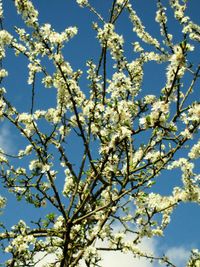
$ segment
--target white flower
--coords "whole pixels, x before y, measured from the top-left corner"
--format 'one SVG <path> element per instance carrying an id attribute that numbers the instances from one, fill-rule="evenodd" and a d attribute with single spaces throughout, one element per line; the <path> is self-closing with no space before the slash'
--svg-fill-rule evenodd
<path id="1" fill-rule="evenodd" d="M 175 45 L 173 49 L 174 50 L 174 54 L 171 56 L 170 61 L 172 62 L 176 62 L 180 64 L 184 64 L 185 62 L 185 55 L 184 57 L 183 51 L 180 45 Z"/>
<path id="2" fill-rule="evenodd" d="M 115 242 L 117 242 L 117 243 L 125 238 L 125 234 L 123 232 L 119 232 L 114 235 Z"/>
<path id="3" fill-rule="evenodd" d="M 74 178 L 71 174 L 70 170 L 68 169 L 66 169 L 65 171 L 66 179 L 65 177 L 65 182 L 63 190 L 63 195 L 68 196 L 69 196 L 73 189 L 74 189 L 75 185 Z"/>
<path id="4" fill-rule="evenodd" d="M 196 103 L 189 109 L 189 120 L 194 121 L 198 121 L 196 122 L 200 121 L 200 104 Z"/>
<path id="5" fill-rule="evenodd" d="M 43 71 L 42 70 L 42 69 L 40 65 L 40 61 L 38 60 L 39 61 L 32 62 L 28 64 L 29 72 L 28 84 L 32 84 L 34 80 L 35 74 L 35 73 Z"/>
<path id="6" fill-rule="evenodd" d="M 180 134 L 184 137 L 188 139 L 192 139 L 193 137 L 192 133 L 186 128 L 186 129 L 180 132 Z"/>
<path id="7" fill-rule="evenodd" d="M 59 132 L 63 137 L 69 134 L 70 132 L 70 128 L 65 125 L 63 125 L 59 128 Z"/>
<path id="8" fill-rule="evenodd" d="M 196 159 L 200 157 L 200 139 L 197 143 L 197 144 L 194 145 L 191 149 L 188 155 L 191 159 Z"/>
<path id="9" fill-rule="evenodd" d="M 33 26 L 37 25 L 38 17 L 38 12 L 34 7 L 31 1 L 27 0 L 15 0 L 15 5 L 19 14 L 21 14 L 24 20 L 28 26 L 35 27 Z"/>
<path id="10" fill-rule="evenodd" d="M 37 160 L 32 160 L 29 165 L 29 169 L 32 171 L 34 170 L 38 171 L 37 170 L 41 172 L 41 173 L 45 173 L 49 171 L 51 166 L 48 164 L 44 164 L 38 160 L 36 159 Z"/>
<path id="11" fill-rule="evenodd" d="M 36 110 L 33 115 L 34 119 L 37 120 L 45 116 L 46 112 L 47 111 L 41 110 Z"/>
<path id="12" fill-rule="evenodd" d="M 60 215 L 57 219 L 55 223 L 54 224 L 53 228 L 57 230 L 62 230 L 64 226 L 65 221 L 63 217 L 63 216 Z"/>
<path id="13" fill-rule="evenodd" d="M 0 99 L 0 117 L 2 117 L 4 113 L 6 105 L 5 101 L 1 98 Z"/>
<path id="14" fill-rule="evenodd" d="M 2 1 L 0 1 L 0 17 L 2 20 L 3 16 L 3 10 Z"/>
<path id="15" fill-rule="evenodd" d="M 84 258 L 87 259 L 91 257 L 93 257 L 97 254 L 97 250 L 94 246 L 91 246 L 87 247 L 84 254 Z"/>
<path id="16" fill-rule="evenodd" d="M 50 122 L 56 123 L 60 122 L 61 118 L 61 115 L 59 110 L 58 109 L 50 108 L 49 108 L 46 113 L 45 115 L 45 119 Z"/>
<path id="17" fill-rule="evenodd" d="M 76 0 L 77 3 L 82 7 L 88 4 L 88 0 Z"/>
<path id="18" fill-rule="evenodd" d="M 120 5 L 120 6 L 124 4 L 125 2 L 125 0 L 117 0 L 116 4 Z"/>
<path id="19" fill-rule="evenodd" d="M 26 124 L 27 123 L 31 123 L 32 121 L 32 115 L 27 113 L 22 113 L 18 115 L 18 122 L 20 122 Z"/>
<path id="20" fill-rule="evenodd" d="M 139 42 L 135 42 L 133 43 L 134 51 L 137 52 L 143 52 L 144 50 L 140 45 L 140 43 Z"/>
<path id="21" fill-rule="evenodd" d="M 47 76 L 42 79 L 42 83 L 44 83 L 44 85 L 47 89 L 48 88 L 52 87 L 53 83 L 53 80 L 51 76 L 49 75 Z"/>
<path id="22" fill-rule="evenodd" d="M 120 60 L 122 59 L 123 49 L 122 49 L 124 42 L 123 36 L 121 36 L 114 32 L 114 25 L 110 23 L 106 23 L 103 29 L 98 29 L 98 34 L 97 36 L 100 41 L 101 45 L 104 47 L 105 45 L 109 48 L 111 52 L 112 58 L 116 60 Z"/>
<path id="23" fill-rule="evenodd" d="M 60 33 L 56 32 L 52 30 L 51 31 L 49 27 L 47 28 L 48 30 L 48 40 L 53 44 L 61 44 L 66 41 L 67 41 L 73 37 L 73 36 L 77 34 L 78 30 L 77 31 L 77 27 L 70 27 L 66 29 L 65 30 L 64 32 Z"/>
<path id="24" fill-rule="evenodd" d="M 3 208 L 4 207 L 6 203 L 6 199 L 4 197 L 0 196 L 0 208 Z"/>
<path id="25" fill-rule="evenodd" d="M 9 74 L 8 73 L 5 69 L 1 69 L 0 72 L 0 79 L 5 77 Z"/>
<path id="26" fill-rule="evenodd" d="M 29 169 L 32 170 L 33 170 L 38 167 L 41 167 L 41 163 L 37 160 L 32 160 L 29 165 Z"/>
<path id="27" fill-rule="evenodd" d="M 30 252 L 28 250 L 30 244 L 34 244 L 35 243 L 35 239 L 33 235 L 25 235 L 27 236 L 21 235 L 19 235 L 15 238 L 14 238 L 10 245 L 4 250 L 7 252 L 12 252 L 13 250 L 17 250 L 18 254 L 23 254 L 24 257 L 24 254 L 29 254 Z"/>
<path id="28" fill-rule="evenodd" d="M 167 22 L 167 18 L 165 12 L 166 8 L 161 7 L 157 10 L 156 14 L 155 21 L 161 24 L 162 23 L 166 23 Z"/>
<path id="29" fill-rule="evenodd" d="M 135 31 L 136 33 L 141 40 L 147 43 L 155 46 L 156 47 L 160 47 L 160 46 L 159 42 L 148 33 L 145 29 L 145 28 L 140 19 L 137 15 L 135 11 L 131 6 L 129 3 L 128 7 L 130 14 L 130 19 L 134 26 L 133 29 L 134 33 Z"/>
<path id="30" fill-rule="evenodd" d="M 130 138 L 130 137 L 132 133 L 132 131 L 128 128 L 124 126 L 121 126 L 120 129 L 120 135 L 121 133 L 120 138 L 122 139 L 126 137 Z"/>
<path id="31" fill-rule="evenodd" d="M 1 30 L 0 33 L 0 45 L 9 45 L 10 44 L 12 40 L 12 36 L 5 30 Z"/>
<path id="32" fill-rule="evenodd" d="M 49 171 L 50 169 L 50 165 L 48 164 L 43 164 L 42 166 L 41 173 L 45 173 Z"/>
<path id="33" fill-rule="evenodd" d="M 164 113 L 164 114 L 168 113 L 169 109 L 169 103 L 165 103 L 164 101 L 156 101 L 158 102 L 154 102 L 152 108 L 153 111 L 160 111 Z"/>
<path id="34" fill-rule="evenodd" d="M 144 103 L 147 104 L 152 104 L 154 101 L 155 103 L 156 97 L 155 95 L 146 95 L 144 98 Z"/>
<path id="35" fill-rule="evenodd" d="M 143 117 L 139 119 L 139 124 L 142 126 L 146 127 L 147 123 L 147 121 L 145 117 Z"/>

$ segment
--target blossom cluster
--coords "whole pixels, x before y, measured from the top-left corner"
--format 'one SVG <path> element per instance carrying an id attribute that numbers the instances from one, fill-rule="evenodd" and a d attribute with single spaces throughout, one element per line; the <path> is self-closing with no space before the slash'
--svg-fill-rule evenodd
<path id="1" fill-rule="evenodd" d="M 145 30 L 145 26 L 142 23 L 140 19 L 137 15 L 135 11 L 132 7 L 130 3 L 128 6 L 128 10 L 130 14 L 130 19 L 133 24 L 134 25 L 133 30 L 143 42 L 150 44 L 156 47 L 160 47 L 160 45 L 159 41 L 155 38 L 154 38 Z"/>
<path id="2" fill-rule="evenodd" d="M 17 10 L 18 13 L 21 14 L 25 22 L 28 26 L 35 27 L 37 25 L 38 21 L 38 12 L 33 5 L 31 1 L 27 0 L 15 0 L 15 3 Z"/>
<path id="3" fill-rule="evenodd" d="M 88 0 L 76 0 L 77 3 L 82 7 L 88 4 Z"/>
<path id="4" fill-rule="evenodd" d="M 122 59 L 123 51 L 123 45 L 124 41 L 122 36 L 118 35 L 114 30 L 114 25 L 110 23 L 106 23 L 108 24 L 105 24 L 103 29 L 99 28 L 98 31 L 97 37 L 100 41 L 102 46 L 104 47 L 108 47 L 110 49 L 112 57 L 117 61 Z"/>
<path id="5" fill-rule="evenodd" d="M 0 208 L 2 209 L 5 205 L 6 201 L 4 197 L 0 196 Z"/>

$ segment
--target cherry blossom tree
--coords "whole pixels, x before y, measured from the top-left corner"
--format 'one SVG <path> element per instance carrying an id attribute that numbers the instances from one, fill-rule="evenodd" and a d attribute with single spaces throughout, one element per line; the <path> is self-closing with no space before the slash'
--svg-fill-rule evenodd
<path id="1" fill-rule="evenodd" d="M 200 121 L 200 100 L 196 85 L 199 78 L 200 65 L 190 57 L 198 48 L 200 40 L 200 28 L 186 13 L 189 1 L 173 0 L 165 1 L 157 0 L 157 9 L 155 19 L 160 30 L 160 38 L 155 38 L 146 29 L 138 15 L 131 0 L 110 0 L 109 18 L 105 19 L 88 0 L 77 0 L 77 5 L 93 13 L 96 19 L 92 25 L 93 31 L 99 45 L 98 60 L 88 58 L 83 70 L 74 70 L 66 58 L 64 48 L 79 31 L 76 27 L 68 27 L 62 32 L 56 32 L 50 24 L 41 24 L 38 19 L 39 15 L 31 0 L 13 0 L 13 4 L 24 22 L 24 28 L 15 27 L 15 35 L 4 27 L 4 16 L 3 7 L 1 2 L 0 15 L 1 19 L 0 46 L 1 69 L 0 74 L 0 111 L 1 123 L 8 122 L 15 128 L 15 132 L 22 140 L 20 149 L 15 155 L 0 148 L 0 180 L 5 192 L 9 192 L 15 195 L 17 200 L 27 202 L 27 206 L 34 206 L 39 217 L 33 222 L 27 221 L 26 216 L 10 228 L 6 226 L 3 215 L 1 217 L 1 247 L 9 259 L 4 262 L 5 266 L 35 266 L 49 255 L 53 255 L 53 263 L 46 262 L 44 266 L 101 266 L 101 251 L 120 251 L 124 253 L 131 252 L 134 257 L 140 257 L 164 266 L 175 266 L 166 255 L 153 255 L 138 248 L 144 237 L 162 237 L 174 209 L 183 202 L 200 203 L 199 175 L 195 167 L 200 156 L 200 142 L 198 138 Z M 27 60 L 28 78 L 26 89 L 32 93 L 30 111 L 21 111 L 8 96 L 9 88 L 5 88 L 6 79 L 12 78 L 4 67 L 4 61 L 9 53 L 13 56 L 23 57 Z M 165 67 L 165 84 L 162 88 L 158 84 L 155 96 L 143 88 L 144 68 L 150 61 Z M 182 170 L 181 186 L 174 185 L 171 195 L 164 195 L 154 190 L 157 181 L 161 179 L 164 171 L 176 174 L 176 169 Z M 50 90 L 54 90 L 56 94 L 55 106 L 45 109 L 37 109 L 35 98 L 36 79 L 45 87 L 47 98 Z M 124 36 L 118 32 L 118 21 L 125 15 L 139 41 L 133 42 L 133 50 L 131 55 L 127 54 L 124 45 Z M 173 36 L 168 29 L 168 9 L 172 11 L 180 29 L 179 43 L 175 41 Z M 200 254 L 195 247 L 188 260 L 187 267 L 199 266 Z M 76 148 L 77 159 L 75 163 L 69 156 L 68 146 L 70 142 L 81 144 L 81 148 Z M 0 208 L 6 207 L 6 197 L 0 196 Z M 81 80 L 85 74 L 88 81 L 82 89 Z M 39 254 L 43 256 L 38 259 Z"/>

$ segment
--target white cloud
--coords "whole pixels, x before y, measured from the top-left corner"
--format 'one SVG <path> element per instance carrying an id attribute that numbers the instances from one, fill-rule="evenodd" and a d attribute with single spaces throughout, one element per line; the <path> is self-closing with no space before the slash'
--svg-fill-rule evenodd
<path id="1" fill-rule="evenodd" d="M 131 267 L 135 266 L 140 267 L 154 267 L 154 265 L 153 264 L 149 262 L 149 260 L 142 258 L 134 258 L 133 254 L 129 253 L 113 252 L 102 252 L 101 254 L 102 258 L 101 265 L 104 267 Z M 45 264 L 53 263 L 55 262 L 56 258 L 54 254 L 50 254 L 46 256 L 44 252 L 38 252 L 35 257 L 35 262 L 37 262 L 34 267 L 44 267 L 47 265 Z M 154 253 L 156 252 L 156 248 L 157 242 L 153 239 L 144 239 L 142 243 L 138 246 L 141 250 L 142 251 L 149 253 Z M 105 245 L 108 243 L 105 241 L 103 242 L 98 242 L 98 246 L 103 245 L 101 244 Z M 86 266 L 82 261 L 80 267 L 84 267 Z M 130 237 L 126 238 L 130 240 Z"/>
<path id="2" fill-rule="evenodd" d="M 178 267 L 180 267 L 185 266 L 190 254 L 190 251 L 183 247 L 171 247 L 173 248 L 169 248 L 166 252 L 166 256 L 168 256 L 171 262 L 172 262 Z"/>
<path id="3" fill-rule="evenodd" d="M 127 267 L 131 267 L 135 266 L 140 267 L 152 267 L 154 266 L 152 262 L 151 264 L 150 261 L 144 258 L 134 258 L 133 254 L 129 253 L 113 252 L 104 252 L 100 255 L 102 255 L 102 266 L 105 267 L 122 267 L 120 266 Z M 155 253 L 156 249 L 157 242 L 153 239 L 144 239 L 142 243 L 138 246 L 141 250 L 141 251 L 149 253 Z"/>
<path id="4" fill-rule="evenodd" d="M 144 258 L 134 258 L 133 254 L 129 253 L 113 252 L 109 251 L 105 251 L 100 253 L 102 258 L 101 265 L 104 267 L 131 267 L 135 266 L 140 267 L 155 267 L 162 266 L 156 260 L 153 264 L 148 260 Z M 172 247 L 167 249 L 165 255 L 169 257 L 170 261 L 178 267 L 185 266 L 190 254 L 189 250 L 183 247 Z M 144 252 L 151 254 L 158 255 L 160 250 L 160 246 L 158 242 L 154 239 L 148 239 L 146 237 L 138 247 Z M 51 254 L 45 256 L 44 252 L 39 252 L 35 257 L 36 263 L 39 259 L 41 261 L 34 265 L 37 267 L 45 267 L 49 263 L 53 263 L 56 259 L 55 255 Z M 105 242 L 98 243 L 98 247 L 103 244 L 106 245 L 107 241 L 103 241 Z M 82 261 L 80 267 L 84 267 L 86 266 Z"/>
<path id="5" fill-rule="evenodd" d="M 34 258 L 36 265 L 35 263 L 35 267 L 45 267 L 46 265 L 47 264 L 54 263 L 56 259 L 56 256 L 53 254 L 46 255 L 46 253 L 42 252 L 38 252 Z"/>
<path id="6" fill-rule="evenodd" d="M 130 253 L 126 254 L 118 253 L 119 252 L 114 252 L 112 253 L 104 254 L 103 257 L 102 266 L 107 267 L 122 267 L 120 266 L 126 267 L 130 267 L 134 266 L 141 267 L 151 267 L 153 266 L 152 263 L 151 263 L 145 259 L 141 258 L 141 259 L 134 258 Z"/>
<path id="7" fill-rule="evenodd" d="M 15 152 L 15 147 L 13 143 L 13 140 L 11 131 L 8 125 L 7 124 L 3 124 L 0 129 L 0 147 L 5 153 L 9 153 L 11 154 Z"/>

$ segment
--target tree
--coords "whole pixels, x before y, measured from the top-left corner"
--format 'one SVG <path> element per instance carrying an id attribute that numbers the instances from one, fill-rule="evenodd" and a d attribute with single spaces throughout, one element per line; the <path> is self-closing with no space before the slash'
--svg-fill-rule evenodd
<path id="1" fill-rule="evenodd" d="M 98 59 L 88 59 L 84 70 L 74 70 L 66 58 L 65 44 L 77 34 L 77 27 L 68 27 L 61 33 L 55 31 L 50 24 L 41 24 L 38 18 L 39 14 L 30 0 L 14 0 L 14 4 L 25 24 L 25 29 L 15 26 L 15 34 L 4 27 L 2 3 L 1 10 L 0 52 L 2 68 L 0 72 L 1 85 L 0 96 L 0 109 L 1 123 L 6 122 L 15 127 L 15 134 L 20 136 L 20 150 L 15 154 L 10 154 L 1 147 L 0 156 L 1 167 L 0 174 L 4 197 L 0 197 L 0 208 L 6 204 L 5 194 L 15 194 L 17 201 L 26 201 L 27 205 L 34 207 L 38 216 L 34 222 L 26 222 L 26 216 L 11 228 L 7 227 L 5 222 L 0 225 L 2 230 L 0 237 L 2 248 L 9 258 L 4 265 L 9 266 L 35 266 L 38 253 L 44 257 L 49 254 L 54 255 L 54 262 L 46 266 L 101 266 L 100 251 L 112 251 L 131 252 L 134 256 L 143 257 L 167 266 L 175 266 L 166 256 L 151 255 L 138 248 L 144 237 L 162 236 L 170 221 L 170 217 L 174 209 L 183 202 L 200 203 L 199 177 L 197 166 L 200 155 L 199 127 L 200 123 L 200 100 L 197 86 L 200 68 L 199 62 L 191 56 L 198 50 L 200 39 L 200 28 L 186 13 L 190 3 L 186 1 L 169 0 L 166 9 L 161 0 L 157 0 L 157 10 L 155 19 L 160 29 L 160 36 L 154 38 L 145 28 L 130 0 L 110 0 L 109 18 L 107 19 L 88 0 L 75 1 L 94 15 L 93 31 L 99 43 Z M 12 50 L 20 58 L 25 58 L 28 68 L 28 84 L 26 90 L 31 90 L 30 108 L 25 110 L 14 104 L 14 100 L 9 95 L 9 88 L 5 88 L 6 81 L 12 78 L 3 66 L 8 54 L 14 57 Z M 145 67 L 150 62 L 164 66 L 165 72 L 163 79 L 166 84 L 162 87 L 158 83 L 155 94 L 149 94 L 143 85 Z M 180 169 L 182 182 L 180 186 L 174 185 L 171 194 L 165 195 L 155 190 L 155 186 L 165 172 L 180 176 L 176 169 Z M 118 33 L 118 27 L 126 17 L 132 26 L 135 40 L 132 53 L 125 50 L 123 35 Z M 45 91 L 47 98 L 51 88 L 55 91 L 56 102 L 50 107 L 39 109 L 37 103 L 38 87 Z M 172 10 L 180 31 L 178 37 L 172 35 L 168 29 L 167 11 Z M 186 266 L 199 266 L 200 256 L 198 250 L 193 250 Z M 69 143 L 80 143 L 80 148 L 75 147 L 77 156 L 72 158 Z"/>

